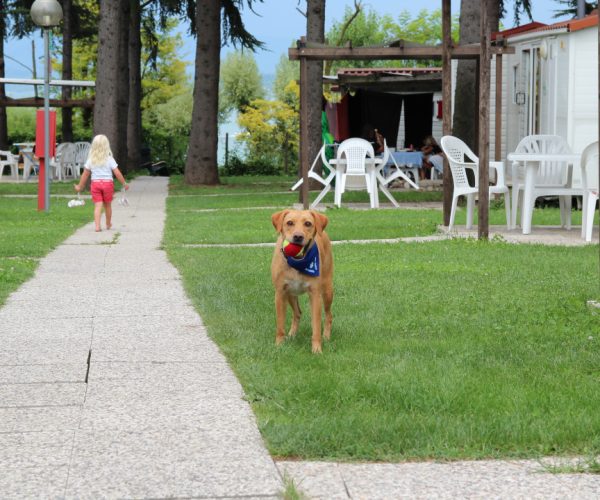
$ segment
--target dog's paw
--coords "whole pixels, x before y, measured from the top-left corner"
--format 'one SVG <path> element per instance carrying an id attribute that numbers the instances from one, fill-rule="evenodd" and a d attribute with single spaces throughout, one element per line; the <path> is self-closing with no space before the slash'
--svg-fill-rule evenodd
<path id="1" fill-rule="evenodd" d="M 276 338 L 276 345 L 280 345 L 284 342 L 285 338 L 284 335 L 277 335 Z"/>
<path id="2" fill-rule="evenodd" d="M 312 345 L 312 353 L 315 354 L 322 354 L 322 350 L 321 343 L 319 342 L 313 342 Z"/>

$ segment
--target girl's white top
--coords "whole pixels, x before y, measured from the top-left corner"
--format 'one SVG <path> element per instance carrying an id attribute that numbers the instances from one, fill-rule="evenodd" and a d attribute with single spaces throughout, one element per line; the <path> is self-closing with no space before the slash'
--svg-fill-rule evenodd
<path id="1" fill-rule="evenodd" d="M 112 156 L 109 156 L 104 164 L 91 166 L 89 158 L 85 161 L 84 168 L 91 171 L 91 180 L 113 180 L 113 176 L 112 171 L 118 167 L 118 165 L 115 160 Z"/>

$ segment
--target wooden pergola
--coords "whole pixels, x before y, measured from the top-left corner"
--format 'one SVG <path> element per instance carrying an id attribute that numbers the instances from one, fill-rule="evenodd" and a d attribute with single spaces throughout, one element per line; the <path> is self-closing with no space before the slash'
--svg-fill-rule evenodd
<path id="1" fill-rule="evenodd" d="M 300 162 L 303 180 L 301 194 L 304 207 L 308 208 L 309 203 L 308 190 L 308 172 L 310 161 L 308 149 L 308 99 L 306 87 L 308 61 L 337 60 L 383 60 L 442 59 L 442 69 L 443 135 L 452 134 L 451 113 L 452 108 L 451 67 L 451 59 L 465 59 L 476 60 L 478 64 L 479 112 L 477 117 L 479 169 L 478 237 L 487 239 L 489 234 L 488 208 L 489 194 L 489 112 L 490 90 L 490 67 L 492 54 L 496 56 L 496 112 L 495 159 L 500 160 L 501 144 L 501 121 L 502 97 L 501 92 L 502 70 L 502 54 L 514 54 L 514 48 L 508 47 L 501 41 L 491 46 L 491 35 L 488 24 L 488 0 L 481 0 L 480 44 L 454 45 L 451 38 L 451 0 L 442 0 L 442 44 L 438 46 L 427 46 L 401 41 L 390 46 L 380 47 L 335 47 L 307 42 L 304 36 L 297 43 L 297 48 L 289 48 L 289 59 L 300 61 Z M 443 178 L 444 200 L 444 224 L 448 225 L 449 221 L 453 184 L 447 161 L 445 161 Z"/>
<path id="2" fill-rule="evenodd" d="M 40 97 L 12 98 L 5 96 L 0 98 L 0 107 L 44 107 L 44 99 Z M 88 108 L 92 109 L 94 106 L 94 96 L 86 98 L 78 99 L 50 99 L 48 104 L 52 107 L 61 108 Z M 95 82 L 91 81 L 69 80 L 50 80 L 50 86 L 67 86 L 76 88 L 95 87 Z M 27 85 L 43 85 L 44 81 L 40 79 L 2 78 L 0 78 L 0 84 Z"/>

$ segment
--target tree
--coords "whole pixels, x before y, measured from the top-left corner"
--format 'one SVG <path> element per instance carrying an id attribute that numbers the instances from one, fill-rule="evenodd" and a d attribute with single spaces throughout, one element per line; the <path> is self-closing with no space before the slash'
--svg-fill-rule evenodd
<path id="1" fill-rule="evenodd" d="M 127 141 L 127 164 L 133 169 L 138 169 L 141 164 L 142 126 L 142 111 L 141 107 L 142 95 L 141 64 L 141 56 L 142 48 L 141 35 L 136 35 L 141 33 L 141 19 L 142 9 L 139 0 L 131 0 L 130 5 L 130 9 L 129 30 L 130 34 L 128 48 L 129 82 L 129 100 L 127 116 L 127 129 L 126 133 Z"/>
<path id="2" fill-rule="evenodd" d="M 330 44 L 341 45 L 351 41 L 353 47 L 376 45 L 384 45 L 400 39 L 412 42 L 430 45 L 436 45 L 441 43 L 442 35 L 442 18 L 440 9 L 429 11 L 422 9 L 414 18 L 408 10 L 401 11 L 396 22 L 391 16 L 382 16 L 371 10 L 350 11 L 347 7 L 343 19 L 338 23 L 334 23 L 327 35 Z M 395 61 L 385 60 L 359 61 L 326 61 L 325 66 L 325 74 L 335 74 L 340 67 L 410 67 L 419 66 L 424 67 L 439 66 L 442 62 L 434 60 L 401 60 Z M 458 17 L 454 16 L 452 23 L 453 40 L 458 40 Z"/>
<path id="3" fill-rule="evenodd" d="M 7 29 L 6 18 L 7 20 L 6 9 L 4 0 L 0 0 L 0 79 L 5 77 L 4 46 L 4 40 L 6 39 Z M 7 115 L 5 106 L 0 106 L 0 150 L 8 150 L 8 138 Z M 5 87 L 4 83 L 0 83 L 0 99 L 6 99 Z"/>
<path id="4" fill-rule="evenodd" d="M 575 17 L 577 14 L 577 0 L 556 0 L 558 3 L 563 5 L 564 7 L 559 10 L 555 11 L 554 17 L 558 17 L 569 16 Z M 589 2 L 585 1 L 585 14 L 588 15 L 594 9 L 598 8 L 598 2 Z"/>
<path id="5" fill-rule="evenodd" d="M 299 66 L 297 61 L 292 61 L 285 55 L 281 55 L 280 59 L 276 67 L 272 90 L 275 97 L 280 101 L 287 102 L 286 98 L 287 98 L 289 94 L 286 89 L 287 89 L 290 82 L 299 80 Z"/>
<path id="6" fill-rule="evenodd" d="M 220 70 L 220 87 L 219 106 L 226 114 L 232 110 L 241 111 L 250 104 L 250 102 L 264 97 L 264 90 L 260 73 L 254 57 L 251 52 L 245 51 L 235 51 L 228 54 L 222 63 Z"/>
<path id="7" fill-rule="evenodd" d="M 263 168 L 267 167 L 272 171 L 279 171 L 282 167 L 285 174 L 290 174 L 290 164 L 297 159 L 299 130 L 298 129 L 298 110 L 279 100 L 271 101 L 257 98 L 238 115 L 238 122 L 243 131 L 239 136 L 240 140 L 246 144 L 248 154 L 246 159 L 250 164 L 259 165 Z M 294 85 L 297 91 L 296 81 L 289 84 Z"/>
<path id="8" fill-rule="evenodd" d="M 225 41 L 250 49 L 261 47 L 262 43 L 245 30 L 241 17 L 240 9 L 244 4 L 243 0 L 196 0 L 195 27 L 198 33 L 196 48 L 194 88 L 194 98 L 189 148 L 185 169 L 185 181 L 189 184 L 215 184 L 219 183 L 217 159 L 218 133 L 218 103 L 220 64 L 221 30 Z M 246 0 L 246 4 L 251 8 L 254 1 L 263 0 Z M 224 13 L 221 26 L 221 9 Z"/>
<path id="9" fill-rule="evenodd" d="M 323 94 L 323 86 L 322 82 L 323 72 L 323 61 L 307 61 L 306 81 L 302 83 L 307 86 L 306 90 L 308 106 L 307 114 L 308 128 L 308 158 L 303 159 L 304 163 L 309 162 L 318 154 L 322 144 L 322 129 L 321 125 Z M 324 24 L 325 26 L 325 0 L 307 0 L 307 41 L 314 43 L 324 43 L 325 39 Z"/>
<path id="10" fill-rule="evenodd" d="M 169 160 L 170 167 L 175 171 L 183 171 L 185 163 L 185 157 L 191 128 L 192 90 L 190 85 L 187 90 L 161 103 L 156 103 L 152 106 L 144 110 L 144 133 L 147 142 L 151 145 L 154 158 Z"/>
<path id="11" fill-rule="evenodd" d="M 128 123 L 126 117 L 121 115 L 123 102 L 122 76 L 120 73 L 124 66 L 122 56 L 128 52 L 122 47 L 123 37 L 120 32 L 124 29 L 125 23 L 123 17 L 124 13 L 121 0 L 100 0 L 100 17 L 98 31 L 98 49 L 96 87 L 96 96 L 94 110 L 94 135 L 102 133 L 108 137 L 117 162 L 121 162 L 121 166 L 127 162 L 127 152 L 126 136 L 122 132 L 122 122 Z M 125 60 L 125 68 L 129 64 Z"/>
<path id="12" fill-rule="evenodd" d="M 457 71 L 457 81 L 455 91 L 455 106 L 453 118 L 453 134 L 461 139 L 477 152 L 476 122 L 478 95 L 476 84 L 477 62 L 460 60 L 458 64 Z M 462 0 L 460 16 L 460 44 L 476 43 L 480 42 L 480 2 L 473 0 Z M 501 7 L 498 2 L 489 1 L 488 21 L 492 31 L 498 30 Z"/>
<path id="13" fill-rule="evenodd" d="M 196 21 L 198 33 L 196 47 L 195 74 L 190 142 L 185 170 L 185 181 L 189 184 L 217 184 L 219 180 L 217 168 L 218 126 L 218 81 L 220 58 L 221 37 L 220 18 L 220 0 L 198 0 Z"/>
<path id="14" fill-rule="evenodd" d="M 32 4 L 32 0 L 0 0 L 0 78 L 5 78 L 4 47 L 4 42 L 10 36 L 20 38 L 32 32 L 35 28 L 29 12 Z M 5 106 L 0 106 L 0 149 L 8 149 L 8 138 L 7 115 Z M 0 85 L 0 99 L 6 99 L 5 86 L 2 82 Z"/>

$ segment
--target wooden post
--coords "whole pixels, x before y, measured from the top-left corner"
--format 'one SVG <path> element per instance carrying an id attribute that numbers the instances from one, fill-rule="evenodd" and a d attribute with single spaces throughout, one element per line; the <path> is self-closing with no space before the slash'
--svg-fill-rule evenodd
<path id="1" fill-rule="evenodd" d="M 480 31 L 481 35 L 480 46 L 479 71 L 479 127 L 478 136 L 479 176 L 478 211 L 478 239 L 488 239 L 489 233 L 489 222 L 488 218 L 489 206 L 489 111 L 490 89 L 490 32 L 488 24 L 488 6 L 489 0 L 482 0 L 480 9 Z"/>
<path id="2" fill-rule="evenodd" d="M 495 154 L 494 159 L 497 161 L 501 161 L 502 157 L 502 80 L 502 54 L 496 54 L 496 60 L 495 91 Z"/>
<path id="3" fill-rule="evenodd" d="M 452 135 L 452 81 L 451 58 L 451 48 L 452 44 L 451 33 L 451 0 L 442 0 L 442 117 L 443 135 Z M 443 180 L 443 222 L 444 226 L 448 226 L 450 221 L 450 215 L 453 191 L 453 181 L 447 159 L 444 155 Z"/>
<path id="4" fill-rule="evenodd" d="M 299 159 L 303 182 L 302 182 L 300 195 L 304 210 L 309 208 L 309 189 L 308 166 L 309 160 L 308 156 L 309 146 L 308 135 L 309 137 L 308 124 L 308 98 L 307 83 L 308 79 L 307 70 L 307 59 L 302 57 L 300 59 L 300 138 Z M 306 37 L 301 37 L 301 45 L 305 45 L 306 41 Z"/>

